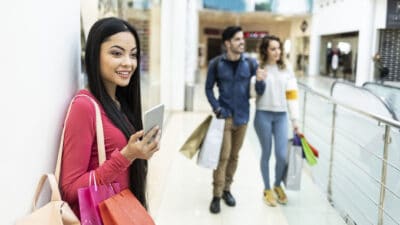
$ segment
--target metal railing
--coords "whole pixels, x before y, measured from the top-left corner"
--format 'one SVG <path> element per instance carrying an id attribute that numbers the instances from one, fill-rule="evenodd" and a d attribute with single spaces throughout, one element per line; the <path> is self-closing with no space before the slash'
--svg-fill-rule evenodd
<path id="1" fill-rule="evenodd" d="M 400 87 L 392 86 L 374 82 L 366 82 L 363 84 L 363 88 L 367 89 L 374 93 L 386 101 L 391 110 L 393 111 L 395 115 L 397 120 L 400 120 Z"/>
<path id="2" fill-rule="evenodd" d="M 383 225 L 400 224 L 400 123 L 395 120 L 366 112 L 322 94 L 299 82 L 300 91 L 301 117 L 302 129 L 309 141 L 320 150 L 320 162 L 316 167 L 310 168 L 314 179 L 326 192 L 328 199 L 339 211 L 346 220 L 358 224 L 372 224 Z"/>

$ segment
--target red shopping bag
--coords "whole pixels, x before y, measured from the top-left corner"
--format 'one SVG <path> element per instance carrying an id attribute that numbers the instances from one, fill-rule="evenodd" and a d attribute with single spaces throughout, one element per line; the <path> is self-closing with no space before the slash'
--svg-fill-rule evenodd
<path id="1" fill-rule="evenodd" d="M 319 157 L 319 153 L 317 149 L 314 148 L 316 147 L 314 147 L 308 142 L 307 142 L 310 148 L 314 155 L 314 156 L 318 158 Z"/>
<path id="2" fill-rule="evenodd" d="M 78 189 L 78 196 L 80 212 L 81 224 L 84 225 L 103 225 L 99 211 L 98 207 L 99 203 L 108 198 L 114 195 L 120 191 L 120 187 L 118 183 L 111 184 L 107 185 L 97 185 L 94 171 L 90 171 L 89 186 L 87 187 Z M 93 179 L 93 185 L 92 182 L 92 177 Z"/>
<path id="3" fill-rule="evenodd" d="M 146 210 L 129 189 L 124 189 L 124 190 L 100 203 L 99 208 L 100 212 L 104 225 L 155 225 L 153 220 Z"/>

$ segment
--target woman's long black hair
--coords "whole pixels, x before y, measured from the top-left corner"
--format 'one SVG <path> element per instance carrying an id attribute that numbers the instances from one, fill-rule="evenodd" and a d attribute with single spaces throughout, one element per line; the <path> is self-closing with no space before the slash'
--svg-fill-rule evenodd
<path id="1" fill-rule="evenodd" d="M 129 140 L 130 136 L 137 131 L 142 130 L 142 113 L 140 87 L 140 46 L 139 37 L 136 29 L 127 22 L 117 18 L 111 17 L 98 20 L 92 27 L 89 33 L 85 53 L 85 65 L 88 78 L 88 82 L 91 93 L 96 97 L 103 107 L 107 115 L 115 125 L 124 133 L 125 137 Z M 117 87 L 116 92 L 116 96 L 121 106 L 121 112 L 115 103 L 106 91 L 100 72 L 100 50 L 101 44 L 107 40 L 111 36 L 120 32 L 131 32 L 136 41 L 137 55 L 137 66 L 127 87 Z M 146 194 L 147 160 L 135 159 L 129 169 L 130 179 L 130 189 L 145 208 L 147 207 Z"/>

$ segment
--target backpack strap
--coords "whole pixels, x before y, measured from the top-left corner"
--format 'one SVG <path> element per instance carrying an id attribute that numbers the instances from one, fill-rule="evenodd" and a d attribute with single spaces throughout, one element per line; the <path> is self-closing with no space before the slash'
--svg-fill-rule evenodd
<path id="1" fill-rule="evenodd" d="M 254 75 L 255 73 L 254 68 L 255 70 L 254 65 L 250 59 L 251 58 L 247 57 L 245 59 L 248 65 L 249 65 L 250 71 L 250 75 Z"/>
<path id="2" fill-rule="evenodd" d="M 218 65 L 221 60 L 222 56 L 221 54 L 220 56 L 216 56 L 218 57 L 216 58 L 213 65 L 212 66 L 213 69 L 216 77 L 218 77 Z M 254 66 L 249 57 L 244 58 L 249 66 L 250 70 L 250 75 L 254 75 L 255 73 L 254 68 L 255 70 Z"/>
<path id="3" fill-rule="evenodd" d="M 222 55 L 219 56 L 218 55 L 214 62 L 213 66 L 214 74 L 215 72 L 215 77 L 218 77 L 218 65 L 222 57 Z"/>

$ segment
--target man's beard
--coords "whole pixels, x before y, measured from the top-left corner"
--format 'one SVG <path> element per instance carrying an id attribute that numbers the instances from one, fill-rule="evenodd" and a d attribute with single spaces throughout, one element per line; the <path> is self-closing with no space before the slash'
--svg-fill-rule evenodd
<path id="1" fill-rule="evenodd" d="M 236 48 L 231 48 L 231 52 L 235 54 L 240 54 L 244 52 L 244 46 L 245 45 L 240 45 Z M 243 50 L 239 50 L 242 48 Z"/>

